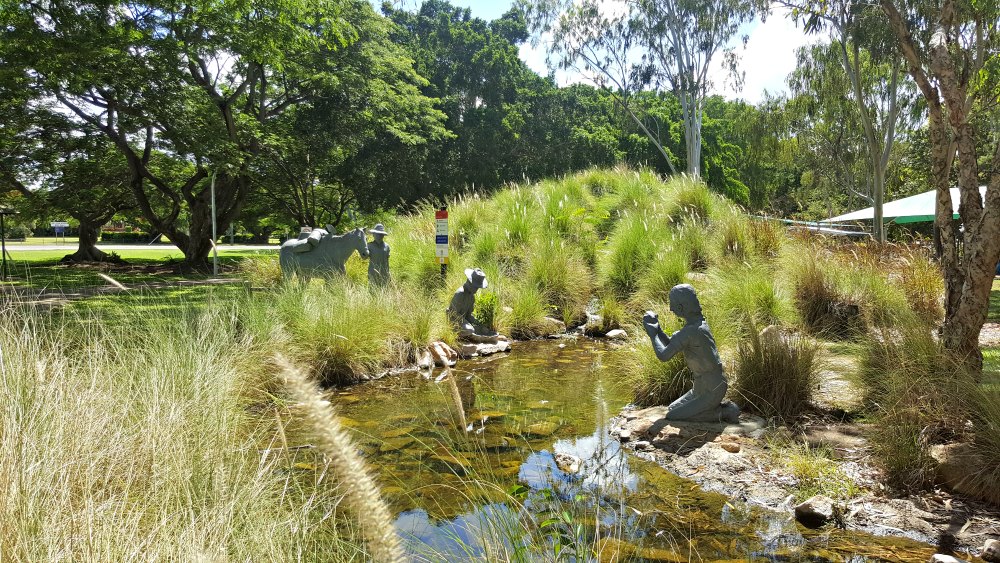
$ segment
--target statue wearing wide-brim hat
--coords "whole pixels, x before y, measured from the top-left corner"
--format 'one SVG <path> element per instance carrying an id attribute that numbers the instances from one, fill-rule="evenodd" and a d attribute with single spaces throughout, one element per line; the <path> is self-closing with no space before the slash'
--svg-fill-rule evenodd
<path id="1" fill-rule="evenodd" d="M 386 285 L 390 282 L 389 267 L 390 246 L 384 241 L 384 237 L 388 234 L 383 224 L 379 223 L 367 232 L 373 235 L 374 240 L 368 243 L 369 257 L 368 274 L 370 287 L 381 287 Z"/>
<path id="2" fill-rule="evenodd" d="M 485 274 L 480 268 L 469 268 L 464 271 L 467 281 L 455 293 L 448 308 L 447 313 L 458 334 L 459 340 L 481 343 L 497 342 L 501 340 L 506 340 L 505 336 L 500 335 L 486 327 L 473 314 L 475 303 L 475 293 L 480 289 L 488 287 L 488 282 Z"/>

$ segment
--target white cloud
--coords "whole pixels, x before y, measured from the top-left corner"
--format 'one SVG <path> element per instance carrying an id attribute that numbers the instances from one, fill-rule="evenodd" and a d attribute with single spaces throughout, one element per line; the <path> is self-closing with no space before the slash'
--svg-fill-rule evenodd
<path id="1" fill-rule="evenodd" d="M 764 23 L 755 22 L 749 26 L 749 39 L 745 48 L 737 48 L 737 52 L 740 56 L 740 70 L 746 73 L 743 88 L 736 89 L 722 67 L 722 59 L 715 59 L 710 69 L 710 75 L 716 87 L 715 91 L 730 99 L 741 98 L 751 103 L 758 103 L 763 100 L 765 90 L 771 93 L 787 92 L 786 81 L 787 77 L 794 69 L 796 64 L 795 51 L 798 47 L 819 41 L 817 37 L 809 38 L 801 28 L 796 27 L 787 10 L 782 8 L 771 14 Z"/>

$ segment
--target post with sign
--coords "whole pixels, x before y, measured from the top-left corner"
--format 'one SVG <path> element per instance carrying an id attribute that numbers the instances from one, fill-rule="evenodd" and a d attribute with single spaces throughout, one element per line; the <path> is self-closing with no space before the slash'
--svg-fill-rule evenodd
<path id="1" fill-rule="evenodd" d="M 63 237 L 63 241 L 65 244 L 65 231 L 69 228 L 69 223 L 65 221 L 54 221 L 49 224 L 54 231 L 57 239 L 60 235 Z"/>
<path id="2" fill-rule="evenodd" d="M 435 213 L 436 224 L 435 245 L 435 254 L 437 262 L 441 265 L 441 276 L 446 278 L 448 261 L 448 213 L 446 207 L 443 207 Z"/>

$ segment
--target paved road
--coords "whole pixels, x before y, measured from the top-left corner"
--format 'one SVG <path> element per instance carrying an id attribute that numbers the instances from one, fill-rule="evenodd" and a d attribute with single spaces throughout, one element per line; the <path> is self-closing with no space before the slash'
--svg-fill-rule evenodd
<path id="1" fill-rule="evenodd" d="M 71 252 L 77 250 L 78 246 L 74 244 L 37 244 L 7 243 L 7 251 L 37 251 L 54 250 Z M 180 251 L 176 246 L 168 244 L 139 245 L 133 244 L 99 244 L 98 248 L 105 251 L 138 250 L 147 250 Z M 223 244 L 218 246 L 219 252 L 230 251 L 275 251 L 279 250 L 279 245 L 257 245 L 241 244 L 233 245 Z"/>

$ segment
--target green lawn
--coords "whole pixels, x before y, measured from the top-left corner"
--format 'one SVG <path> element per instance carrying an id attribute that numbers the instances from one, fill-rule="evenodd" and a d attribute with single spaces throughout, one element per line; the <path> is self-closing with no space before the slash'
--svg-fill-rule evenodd
<path id="1" fill-rule="evenodd" d="M 995 279 L 992 286 L 988 316 L 988 320 L 994 322 L 1000 322 L 1000 279 Z"/>
<path id="2" fill-rule="evenodd" d="M 183 257 L 179 250 L 170 248 L 136 248 L 117 252 L 129 264 L 125 266 L 108 264 L 68 265 L 59 263 L 59 259 L 66 255 L 66 251 L 49 250 L 37 251 L 10 250 L 11 259 L 8 263 L 9 280 L 0 283 L 0 287 L 9 286 L 20 289 L 55 289 L 69 292 L 83 287 L 108 285 L 108 281 L 101 277 L 102 273 L 131 288 L 151 284 L 184 280 L 203 280 L 210 276 L 203 274 L 179 274 L 172 264 Z M 236 251 L 220 249 L 219 256 L 223 276 L 231 275 L 233 266 L 242 258 L 253 255 L 274 254 L 272 250 L 252 251 Z"/>

